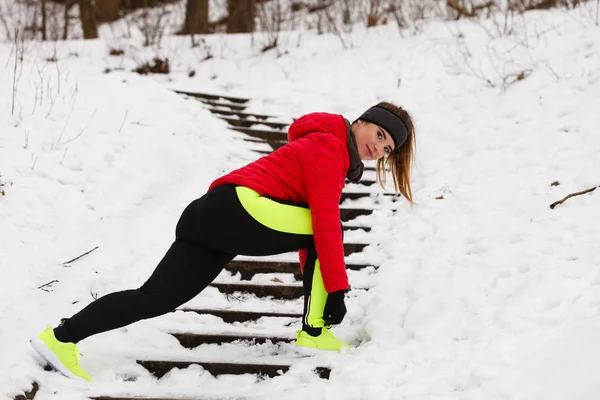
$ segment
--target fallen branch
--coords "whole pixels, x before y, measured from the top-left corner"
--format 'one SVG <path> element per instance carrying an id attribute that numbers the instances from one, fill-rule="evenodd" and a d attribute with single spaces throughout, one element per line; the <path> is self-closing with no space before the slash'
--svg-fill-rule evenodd
<path id="1" fill-rule="evenodd" d="M 45 284 L 38 287 L 37 289 L 41 289 L 44 290 L 46 289 L 42 289 L 45 287 L 54 284 L 52 283 L 57 283 L 60 281 L 56 280 L 53 280 Z"/>
<path id="2" fill-rule="evenodd" d="M 124 118 L 118 131 L 118 133 L 121 133 L 121 131 L 125 123 L 128 113 L 129 110 L 127 109 L 125 112 Z"/>
<path id="3" fill-rule="evenodd" d="M 586 194 L 592 192 L 600 186 L 598 186 L 579 192 L 573 193 L 568 195 L 562 199 L 551 204 L 549 208 L 554 209 L 556 206 L 561 204 L 570 198 L 576 196 Z"/>
<path id="4" fill-rule="evenodd" d="M 96 246 L 96 247 L 89 251 L 73 259 L 63 263 L 63 265 L 66 265 L 79 259 L 89 254 L 99 248 L 99 246 Z"/>

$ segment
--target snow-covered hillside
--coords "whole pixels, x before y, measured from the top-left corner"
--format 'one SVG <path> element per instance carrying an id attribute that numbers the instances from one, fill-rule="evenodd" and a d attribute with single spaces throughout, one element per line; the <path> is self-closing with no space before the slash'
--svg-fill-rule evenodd
<path id="1" fill-rule="evenodd" d="M 417 35 L 400 35 L 396 26 L 381 26 L 338 36 L 303 31 L 282 33 L 279 48 L 262 54 L 258 35 L 208 35 L 200 47 L 190 48 L 189 37 L 165 37 L 161 51 L 142 48 L 139 39 L 118 39 L 124 56 L 108 56 L 116 38 L 105 30 L 101 40 L 25 44 L 22 63 L 11 44 L 0 44 L 0 181 L 6 194 L 0 200 L 0 398 L 11 399 L 37 380 L 44 387 L 38 398 L 81 399 L 100 387 L 124 385 L 122 377 L 139 374 L 134 357 L 145 354 L 176 354 L 175 344 L 160 334 L 161 329 L 182 322 L 169 315 L 82 341 L 82 364 L 95 377 L 91 387 L 41 370 L 27 341 L 49 324 L 54 325 L 100 295 L 141 285 L 172 242 L 175 223 L 186 204 L 203 194 L 213 178 L 257 158 L 243 138 L 197 102 L 173 93 L 173 89 L 251 97 L 250 111 L 281 116 L 283 122 L 312 111 L 335 112 L 352 119 L 374 103 L 385 99 L 406 106 L 417 122 L 417 161 L 412 180 L 417 206 L 390 202 L 367 218 L 374 228 L 371 233 L 355 233 L 353 238 L 375 244 L 348 259 L 381 265 L 368 283 L 373 289 L 349 300 L 349 315 L 338 331 L 341 337 L 361 346 L 331 360 L 333 371 L 330 381 L 307 380 L 298 374 L 271 380 L 211 378 L 192 370 L 165 381 L 148 381 L 148 394 L 248 396 L 258 398 L 585 400 L 597 398 L 600 387 L 595 373 L 600 366 L 600 190 L 572 198 L 552 210 L 548 205 L 572 193 L 600 185 L 600 30 L 588 13 L 579 10 L 529 13 L 515 36 L 488 35 L 495 30 L 470 22 L 431 22 Z M 170 58 L 170 75 L 142 76 L 129 71 L 155 56 Z M 208 292 L 191 301 L 195 304 L 224 301 L 217 293 Z M 97 250 L 67 267 L 61 264 L 97 246 Z"/>

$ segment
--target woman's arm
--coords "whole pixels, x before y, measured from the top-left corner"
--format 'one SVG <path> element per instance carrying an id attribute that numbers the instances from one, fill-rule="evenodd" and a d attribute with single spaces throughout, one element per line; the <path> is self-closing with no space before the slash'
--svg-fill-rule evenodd
<path id="1" fill-rule="evenodd" d="M 347 154 L 346 145 L 338 138 L 330 134 L 316 132 L 308 135 L 298 140 L 304 147 L 302 162 L 302 172 L 308 204 L 311 210 L 314 239 L 325 287 L 328 293 L 348 289 L 348 278 L 345 265 L 339 205 L 344 182 L 345 173 L 347 169 Z"/>

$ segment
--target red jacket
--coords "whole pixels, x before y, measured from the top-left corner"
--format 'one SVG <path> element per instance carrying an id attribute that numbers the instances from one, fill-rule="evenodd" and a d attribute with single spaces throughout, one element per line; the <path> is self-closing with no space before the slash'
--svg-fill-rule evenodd
<path id="1" fill-rule="evenodd" d="M 249 187 L 262 195 L 270 198 L 307 204 L 311 210 L 313 234 L 325 288 L 329 292 L 348 289 L 348 279 L 345 267 L 339 205 L 340 200 L 350 162 L 347 146 L 348 136 L 345 120 L 341 115 L 322 113 L 312 113 L 299 118 L 289 127 L 288 134 L 289 143 L 268 155 L 261 158 L 214 181 L 208 190 L 226 183 Z M 306 258 L 306 251 L 300 251 L 300 265 L 303 266 Z"/>

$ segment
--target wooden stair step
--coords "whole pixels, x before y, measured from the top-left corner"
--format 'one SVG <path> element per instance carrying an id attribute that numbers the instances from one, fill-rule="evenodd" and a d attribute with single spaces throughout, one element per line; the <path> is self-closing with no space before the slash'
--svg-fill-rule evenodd
<path id="1" fill-rule="evenodd" d="M 272 150 L 267 152 L 266 154 L 270 154 L 271 152 L 276 150 L 282 147 L 288 143 L 287 141 L 277 141 L 273 140 L 265 141 L 267 140 L 248 138 L 244 138 L 243 140 L 247 142 L 258 143 L 265 144 L 271 147 Z"/>
<path id="2" fill-rule="evenodd" d="M 357 183 L 355 184 L 359 185 L 366 186 L 371 186 L 378 182 L 375 181 L 377 180 L 364 179 L 362 179 Z"/>
<path id="3" fill-rule="evenodd" d="M 289 285 L 279 284 L 267 285 L 238 283 L 217 283 L 213 282 L 210 286 L 217 288 L 222 293 L 229 295 L 233 294 L 237 292 L 248 293 L 256 295 L 258 297 L 268 297 L 270 296 L 277 299 L 290 300 L 301 298 L 303 295 L 303 287 L 300 285 Z"/>
<path id="4" fill-rule="evenodd" d="M 295 275 L 299 281 L 301 278 L 301 273 L 298 261 L 297 262 L 258 261 L 247 260 L 233 260 L 224 268 L 233 274 L 240 273 L 242 280 L 250 280 L 255 274 L 264 273 L 290 273 Z M 361 270 L 370 266 L 367 264 L 347 264 L 345 268 L 352 270 Z"/>
<path id="5" fill-rule="evenodd" d="M 232 343 L 237 341 L 248 342 L 252 342 L 256 344 L 263 344 L 269 341 L 273 343 L 292 343 L 296 338 L 269 336 L 271 337 L 248 334 L 235 334 L 231 333 L 211 334 L 179 333 L 169 333 L 179 341 L 182 346 L 189 349 L 197 347 L 204 344 L 215 344 Z"/>
<path id="6" fill-rule="evenodd" d="M 234 118 L 220 117 L 222 119 L 228 122 L 232 126 L 245 128 L 249 128 L 256 124 L 260 124 L 268 126 L 275 129 L 280 129 L 288 126 L 291 124 L 282 122 L 254 120 Z"/>
<path id="7" fill-rule="evenodd" d="M 161 398 L 153 397 L 152 398 L 146 397 L 130 397 L 116 396 L 118 397 L 110 396 L 101 396 L 99 397 L 90 397 L 91 400 L 209 400 L 209 398 L 194 397 L 192 398 L 187 397 L 183 398 L 169 397 L 159 397 Z M 215 400 L 215 398 L 210 398 L 210 400 Z"/>
<path id="8" fill-rule="evenodd" d="M 289 370 L 290 365 L 264 364 L 228 363 L 205 362 L 199 361 L 165 361 L 143 360 L 137 360 L 138 363 L 159 379 L 174 368 L 184 369 L 194 364 L 200 366 L 214 376 L 229 374 L 238 375 L 244 374 L 265 375 L 271 377 L 276 377 Z M 316 367 L 315 372 L 320 378 L 329 379 L 331 369 L 323 367 Z"/>
<path id="9" fill-rule="evenodd" d="M 217 283 L 213 282 L 210 286 L 217 288 L 222 294 L 231 295 L 237 292 L 254 294 L 258 297 L 271 297 L 284 300 L 292 300 L 300 298 L 303 296 L 303 287 L 300 285 L 275 284 L 271 285 L 251 284 L 241 283 Z M 363 290 L 368 291 L 370 288 L 355 288 L 351 290 Z"/>
<path id="10" fill-rule="evenodd" d="M 286 132 L 274 130 L 256 129 L 240 127 L 233 127 L 231 129 L 245 134 L 255 138 L 262 139 L 266 141 L 272 141 L 276 142 L 287 141 L 287 134 Z"/>
<path id="11" fill-rule="evenodd" d="M 365 192 L 342 192 L 341 201 L 348 200 L 355 200 L 363 198 L 368 198 L 372 196 L 378 197 L 376 196 L 394 197 L 398 197 L 402 196 L 400 194 L 390 193 L 385 193 Z"/>
<path id="12" fill-rule="evenodd" d="M 209 100 L 210 101 L 217 101 L 221 99 L 234 103 L 245 103 L 249 101 L 249 99 L 222 95 L 210 94 L 197 92 L 193 92 L 178 90 L 174 90 L 174 92 L 192 97 Z"/>
<path id="13" fill-rule="evenodd" d="M 340 210 L 341 218 L 342 222 L 347 222 L 360 216 L 369 215 L 373 213 L 373 209 L 368 209 L 348 208 L 340 208 Z"/>
<path id="14" fill-rule="evenodd" d="M 257 150 L 253 149 L 251 150 L 261 155 L 262 156 L 271 154 L 273 150 Z"/>
<path id="15" fill-rule="evenodd" d="M 107 396 L 102 396 L 98 397 L 90 397 L 91 400 L 217 400 L 213 397 L 208 398 L 196 397 L 191 398 L 189 397 L 180 398 L 176 397 L 144 397 L 146 396 L 139 397 Z M 244 398 L 236 397 L 236 400 L 241 400 Z"/>
<path id="16" fill-rule="evenodd" d="M 349 225 L 343 225 L 343 230 L 346 231 L 363 230 L 366 232 L 370 232 L 372 228 L 370 227 L 357 226 Z"/>
<path id="17" fill-rule="evenodd" d="M 264 317 L 287 318 L 301 318 L 303 314 L 297 313 L 289 313 L 267 312 L 246 311 L 232 310 L 204 309 L 183 308 L 179 311 L 188 312 L 194 312 L 198 314 L 211 315 L 221 318 L 225 323 L 254 321 Z"/>
<path id="18" fill-rule="evenodd" d="M 212 107 L 223 108 L 227 108 L 231 110 L 239 111 L 243 111 L 248 107 L 242 104 L 237 104 L 228 102 L 218 101 L 207 100 L 203 99 L 198 99 L 204 104 Z"/>
<path id="19" fill-rule="evenodd" d="M 249 113 L 241 111 L 229 110 L 211 108 L 208 110 L 215 114 L 229 116 L 236 116 L 241 119 L 250 118 L 254 118 L 258 120 L 265 120 L 271 118 L 275 118 L 275 116 L 263 114 Z"/>
<path id="20" fill-rule="evenodd" d="M 26 391 L 22 394 L 20 394 L 14 397 L 13 400 L 30 400 L 34 399 L 40 387 L 38 383 L 34 380 L 32 383 L 32 388 L 28 391 Z"/>

